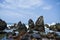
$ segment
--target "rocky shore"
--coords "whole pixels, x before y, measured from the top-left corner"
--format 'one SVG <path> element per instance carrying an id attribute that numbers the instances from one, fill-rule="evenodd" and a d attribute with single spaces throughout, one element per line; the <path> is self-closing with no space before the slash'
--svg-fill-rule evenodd
<path id="1" fill-rule="evenodd" d="M 2 34 L 6 34 L 6 39 L 11 40 L 60 40 L 60 35 L 59 35 L 56 33 L 57 31 L 60 32 L 60 23 L 56 23 L 55 25 L 51 25 L 49 26 L 48 24 L 44 24 L 44 20 L 43 16 L 40 16 L 35 23 L 32 19 L 29 19 L 28 22 L 28 29 L 25 24 L 20 21 L 18 23 L 14 23 L 14 25 L 12 25 L 8 27 L 7 28 L 7 23 L 1 19 L 0 20 L 0 35 Z M 48 33 L 44 32 L 46 31 L 45 28 L 49 28 L 47 29 L 54 31 L 52 32 L 49 31 Z M 7 30 L 9 31 L 6 31 Z M 10 31 L 11 30 L 13 31 Z M 1 37 L 2 36 L 0 36 L 0 37 Z"/>

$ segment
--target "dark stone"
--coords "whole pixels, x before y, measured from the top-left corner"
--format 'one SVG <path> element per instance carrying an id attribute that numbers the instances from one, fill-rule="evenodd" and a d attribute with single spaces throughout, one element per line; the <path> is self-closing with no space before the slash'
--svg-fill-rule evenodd
<path id="1" fill-rule="evenodd" d="M 29 19 L 28 23 L 29 27 L 29 29 L 34 29 L 34 23 L 32 19 Z"/>
<path id="2" fill-rule="evenodd" d="M 27 28 L 25 24 L 23 23 L 22 25 L 23 29 L 27 32 Z"/>
<path id="3" fill-rule="evenodd" d="M 18 31 L 21 32 L 23 30 L 27 32 L 27 28 L 25 24 L 23 23 L 22 25 L 21 20 L 18 24 L 18 28 L 19 26 Z"/>
<path id="4" fill-rule="evenodd" d="M 7 28 L 7 23 L 1 19 L 0 20 L 0 30 L 5 30 L 3 29 Z"/>
<path id="5" fill-rule="evenodd" d="M 56 23 L 55 25 L 58 32 L 59 31 L 60 33 L 60 23 Z"/>
<path id="6" fill-rule="evenodd" d="M 45 31 L 44 26 L 44 21 L 43 16 L 40 16 L 37 20 L 35 24 L 36 29 L 35 27 L 35 29 L 39 31 L 44 32 Z"/>
<path id="7" fill-rule="evenodd" d="M 0 32 L 0 34 L 6 34 L 6 32 Z"/>
<path id="8" fill-rule="evenodd" d="M 23 36 L 21 40 L 30 40 L 29 37 L 29 35 L 24 35 L 26 36 Z"/>
<path id="9" fill-rule="evenodd" d="M 55 36 L 59 36 L 54 32 L 50 33 L 50 32 L 47 34 L 47 38 L 50 38 L 53 39 L 57 37 Z"/>
<path id="10" fill-rule="evenodd" d="M 21 21 L 19 21 L 18 24 L 19 27 L 23 26 L 22 25 Z"/>

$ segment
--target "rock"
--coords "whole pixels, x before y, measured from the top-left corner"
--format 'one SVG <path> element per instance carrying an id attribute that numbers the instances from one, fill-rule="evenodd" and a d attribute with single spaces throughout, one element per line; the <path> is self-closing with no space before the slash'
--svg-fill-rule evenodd
<path id="1" fill-rule="evenodd" d="M 5 30 L 3 29 L 7 28 L 7 23 L 1 19 L 0 20 L 0 30 Z"/>
<path id="2" fill-rule="evenodd" d="M 50 25 L 49 29 L 55 31 L 57 31 L 57 29 L 55 25 Z"/>
<path id="3" fill-rule="evenodd" d="M 54 32 L 50 33 L 50 32 L 47 34 L 47 38 L 50 38 L 53 39 L 57 37 L 55 36 L 59 36 Z"/>
<path id="4" fill-rule="evenodd" d="M 23 29 L 27 32 L 27 28 L 25 24 L 23 23 L 22 25 Z"/>
<path id="5" fill-rule="evenodd" d="M 43 25 L 46 26 L 47 28 L 51 27 L 47 24 Z"/>
<path id="6" fill-rule="evenodd" d="M 17 27 L 17 24 L 15 22 L 13 26 L 16 27 Z"/>
<path id="7" fill-rule="evenodd" d="M 36 29 L 35 27 L 35 29 L 39 31 L 44 32 L 45 31 L 44 26 L 44 21 L 43 16 L 40 16 L 37 20 L 35 24 Z"/>
<path id="8" fill-rule="evenodd" d="M 19 21 L 17 26 L 19 27 L 23 26 L 22 25 L 21 21 Z"/>
<path id="9" fill-rule="evenodd" d="M 59 31 L 60 33 L 60 23 L 56 23 L 55 25 L 58 32 Z"/>
<path id="10" fill-rule="evenodd" d="M 50 25 L 50 28 L 48 29 L 55 31 L 59 31 L 60 33 L 60 23 L 56 23 L 55 25 Z"/>
<path id="11" fill-rule="evenodd" d="M 21 32 L 22 31 L 27 32 L 27 28 L 24 23 L 22 25 L 21 20 L 18 24 L 18 28 L 19 26 L 18 31 Z"/>
<path id="12" fill-rule="evenodd" d="M 41 38 L 40 34 L 36 33 L 34 33 L 31 35 L 31 39 L 34 40 L 41 40 L 42 36 Z"/>
<path id="13" fill-rule="evenodd" d="M 34 23 L 32 19 L 29 19 L 28 23 L 29 27 L 29 29 L 34 29 Z"/>

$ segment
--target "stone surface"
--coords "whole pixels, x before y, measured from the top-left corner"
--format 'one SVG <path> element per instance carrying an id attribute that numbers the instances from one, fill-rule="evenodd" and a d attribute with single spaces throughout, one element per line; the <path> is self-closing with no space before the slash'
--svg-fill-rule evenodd
<path id="1" fill-rule="evenodd" d="M 22 25 L 21 20 L 18 24 L 18 31 L 21 32 L 22 31 L 27 32 L 27 28 L 25 24 L 23 23 Z"/>
<path id="2" fill-rule="evenodd" d="M 28 23 L 29 27 L 29 29 L 34 29 L 34 23 L 32 19 L 29 19 Z"/>
<path id="3" fill-rule="evenodd" d="M 0 20 L 0 30 L 5 30 L 3 29 L 7 28 L 7 23 L 1 19 Z"/>
<path id="4" fill-rule="evenodd" d="M 59 31 L 60 33 L 60 23 L 56 23 L 55 25 L 58 32 Z"/>
<path id="5" fill-rule="evenodd" d="M 47 35 L 47 38 L 51 38 L 52 39 L 56 38 L 56 36 L 59 36 L 57 34 L 53 32 L 51 34 L 50 31 Z"/>
<path id="6" fill-rule="evenodd" d="M 44 26 L 44 21 L 43 16 L 40 16 L 37 20 L 35 24 L 36 29 L 35 27 L 35 29 L 39 31 L 44 32 L 45 31 Z"/>

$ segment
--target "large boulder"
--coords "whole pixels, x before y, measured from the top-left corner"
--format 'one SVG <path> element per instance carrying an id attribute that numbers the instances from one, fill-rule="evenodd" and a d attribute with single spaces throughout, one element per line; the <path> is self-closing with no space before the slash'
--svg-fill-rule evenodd
<path id="1" fill-rule="evenodd" d="M 25 24 L 24 23 L 22 24 L 21 20 L 18 24 L 18 30 L 19 32 L 23 31 L 27 32 L 27 28 Z"/>
<path id="2" fill-rule="evenodd" d="M 20 21 L 19 21 L 17 26 L 20 27 L 22 26 L 22 22 Z"/>
<path id="3" fill-rule="evenodd" d="M 27 33 L 27 28 L 25 24 L 23 22 L 22 27 Z"/>
<path id="4" fill-rule="evenodd" d="M 34 23 L 32 19 L 29 19 L 28 23 L 29 27 L 29 29 L 34 29 Z"/>
<path id="5" fill-rule="evenodd" d="M 3 29 L 7 28 L 7 23 L 1 19 L 0 20 L 0 30 L 5 30 Z"/>
<path id="6" fill-rule="evenodd" d="M 44 26 L 44 21 L 43 16 L 40 16 L 37 20 L 35 24 L 36 30 L 43 32 L 45 31 Z"/>

